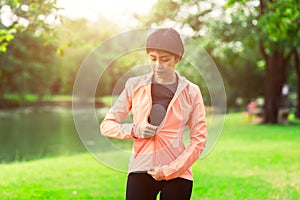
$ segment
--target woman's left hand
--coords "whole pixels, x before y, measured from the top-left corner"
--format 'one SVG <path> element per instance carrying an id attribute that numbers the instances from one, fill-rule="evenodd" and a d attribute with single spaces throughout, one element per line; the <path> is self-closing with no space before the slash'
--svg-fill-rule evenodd
<path id="1" fill-rule="evenodd" d="M 166 166 L 158 166 L 156 167 L 151 169 L 146 172 L 151 175 L 156 181 L 160 181 L 165 180 L 163 172 L 163 168 Z"/>

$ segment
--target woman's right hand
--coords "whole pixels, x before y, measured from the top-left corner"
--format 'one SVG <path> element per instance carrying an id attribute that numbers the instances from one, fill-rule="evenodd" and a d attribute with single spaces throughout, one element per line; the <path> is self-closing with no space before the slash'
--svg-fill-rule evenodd
<path id="1" fill-rule="evenodd" d="M 145 121 L 140 124 L 136 124 L 138 125 L 134 126 L 133 130 L 133 134 L 135 137 L 144 139 L 153 137 L 155 135 L 156 131 L 156 130 L 158 126 L 156 126 L 152 125 Z"/>

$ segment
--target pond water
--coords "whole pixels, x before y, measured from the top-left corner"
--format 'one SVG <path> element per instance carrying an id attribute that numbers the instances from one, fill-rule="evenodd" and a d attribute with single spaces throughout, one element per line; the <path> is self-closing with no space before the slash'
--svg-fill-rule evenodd
<path id="1" fill-rule="evenodd" d="M 71 154 L 82 152 L 87 152 L 83 144 L 82 144 L 76 131 L 71 108 L 63 107 L 56 107 L 50 106 L 48 107 L 32 107 L 7 110 L 0 110 L 0 163 L 5 163 L 15 161 L 21 161 L 41 158 L 44 157 Z"/>

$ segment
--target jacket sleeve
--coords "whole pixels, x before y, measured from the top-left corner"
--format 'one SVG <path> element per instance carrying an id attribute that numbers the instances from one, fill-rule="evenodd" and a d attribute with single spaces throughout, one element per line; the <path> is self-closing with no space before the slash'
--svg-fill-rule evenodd
<path id="1" fill-rule="evenodd" d="M 194 90 L 195 94 L 194 101 L 192 105 L 192 111 L 189 118 L 188 123 L 190 130 L 190 143 L 180 156 L 175 160 L 168 165 L 163 168 L 162 172 L 165 179 L 169 180 L 177 177 L 184 173 L 200 156 L 202 152 L 205 147 L 207 135 L 207 127 L 205 115 L 205 109 L 202 96 L 198 87 Z"/>
<path id="2" fill-rule="evenodd" d="M 123 121 L 127 116 L 131 110 L 132 104 L 132 96 L 129 87 L 131 87 L 130 82 L 130 78 L 126 83 L 124 89 L 112 107 L 106 115 L 100 126 L 101 134 L 104 136 L 115 138 L 124 139 L 131 139 L 132 137 L 131 132 L 133 127 L 133 123 L 122 123 Z"/>

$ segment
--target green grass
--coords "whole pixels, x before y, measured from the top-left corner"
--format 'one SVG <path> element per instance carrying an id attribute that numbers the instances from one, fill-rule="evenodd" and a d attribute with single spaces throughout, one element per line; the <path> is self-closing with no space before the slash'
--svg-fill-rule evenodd
<path id="1" fill-rule="evenodd" d="M 38 95 L 27 93 L 29 94 L 18 95 L 20 94 L 14 94 L 8 93 L 10 94 L 4 94 L 4 99 L 8 101 L 17 102 L 23 102 L 21 101 L 28 102 L 36 102 L 38 99 Z"/>
<path id="2" fill-rule="evenodd" d="M 298 200 L 300 195 L 300 126 L 260 125 L 251 125 L 241 121 L 241 114 L 231 114 L 227 116 L 222 135 L 215 148 L 208 156 L 197 161 L 193 166 L 194 178 L 194 186 L 192 196 L 193 200 L 283 200 Z M 125 199 L 126 173 L 113 170 L 103 165 L 88 154 L 79 154 L 79 155 L 50 158 L 27 162 L 4 164 L 0 165 L 0 199 L 106 199 L 110 200 L 117 199 Z"/>
<path id="3" fill-rule="evenodd" d="M 120 199 L 125 181 L 125 174 L 115 171 L 104 166 L 87 154 L 83 154 L 81 155 L 65 157 L 51 158 L 35 161 L 1 165 L 0 170 L 0 193 L 1 199 L 74 199 Z"/>

